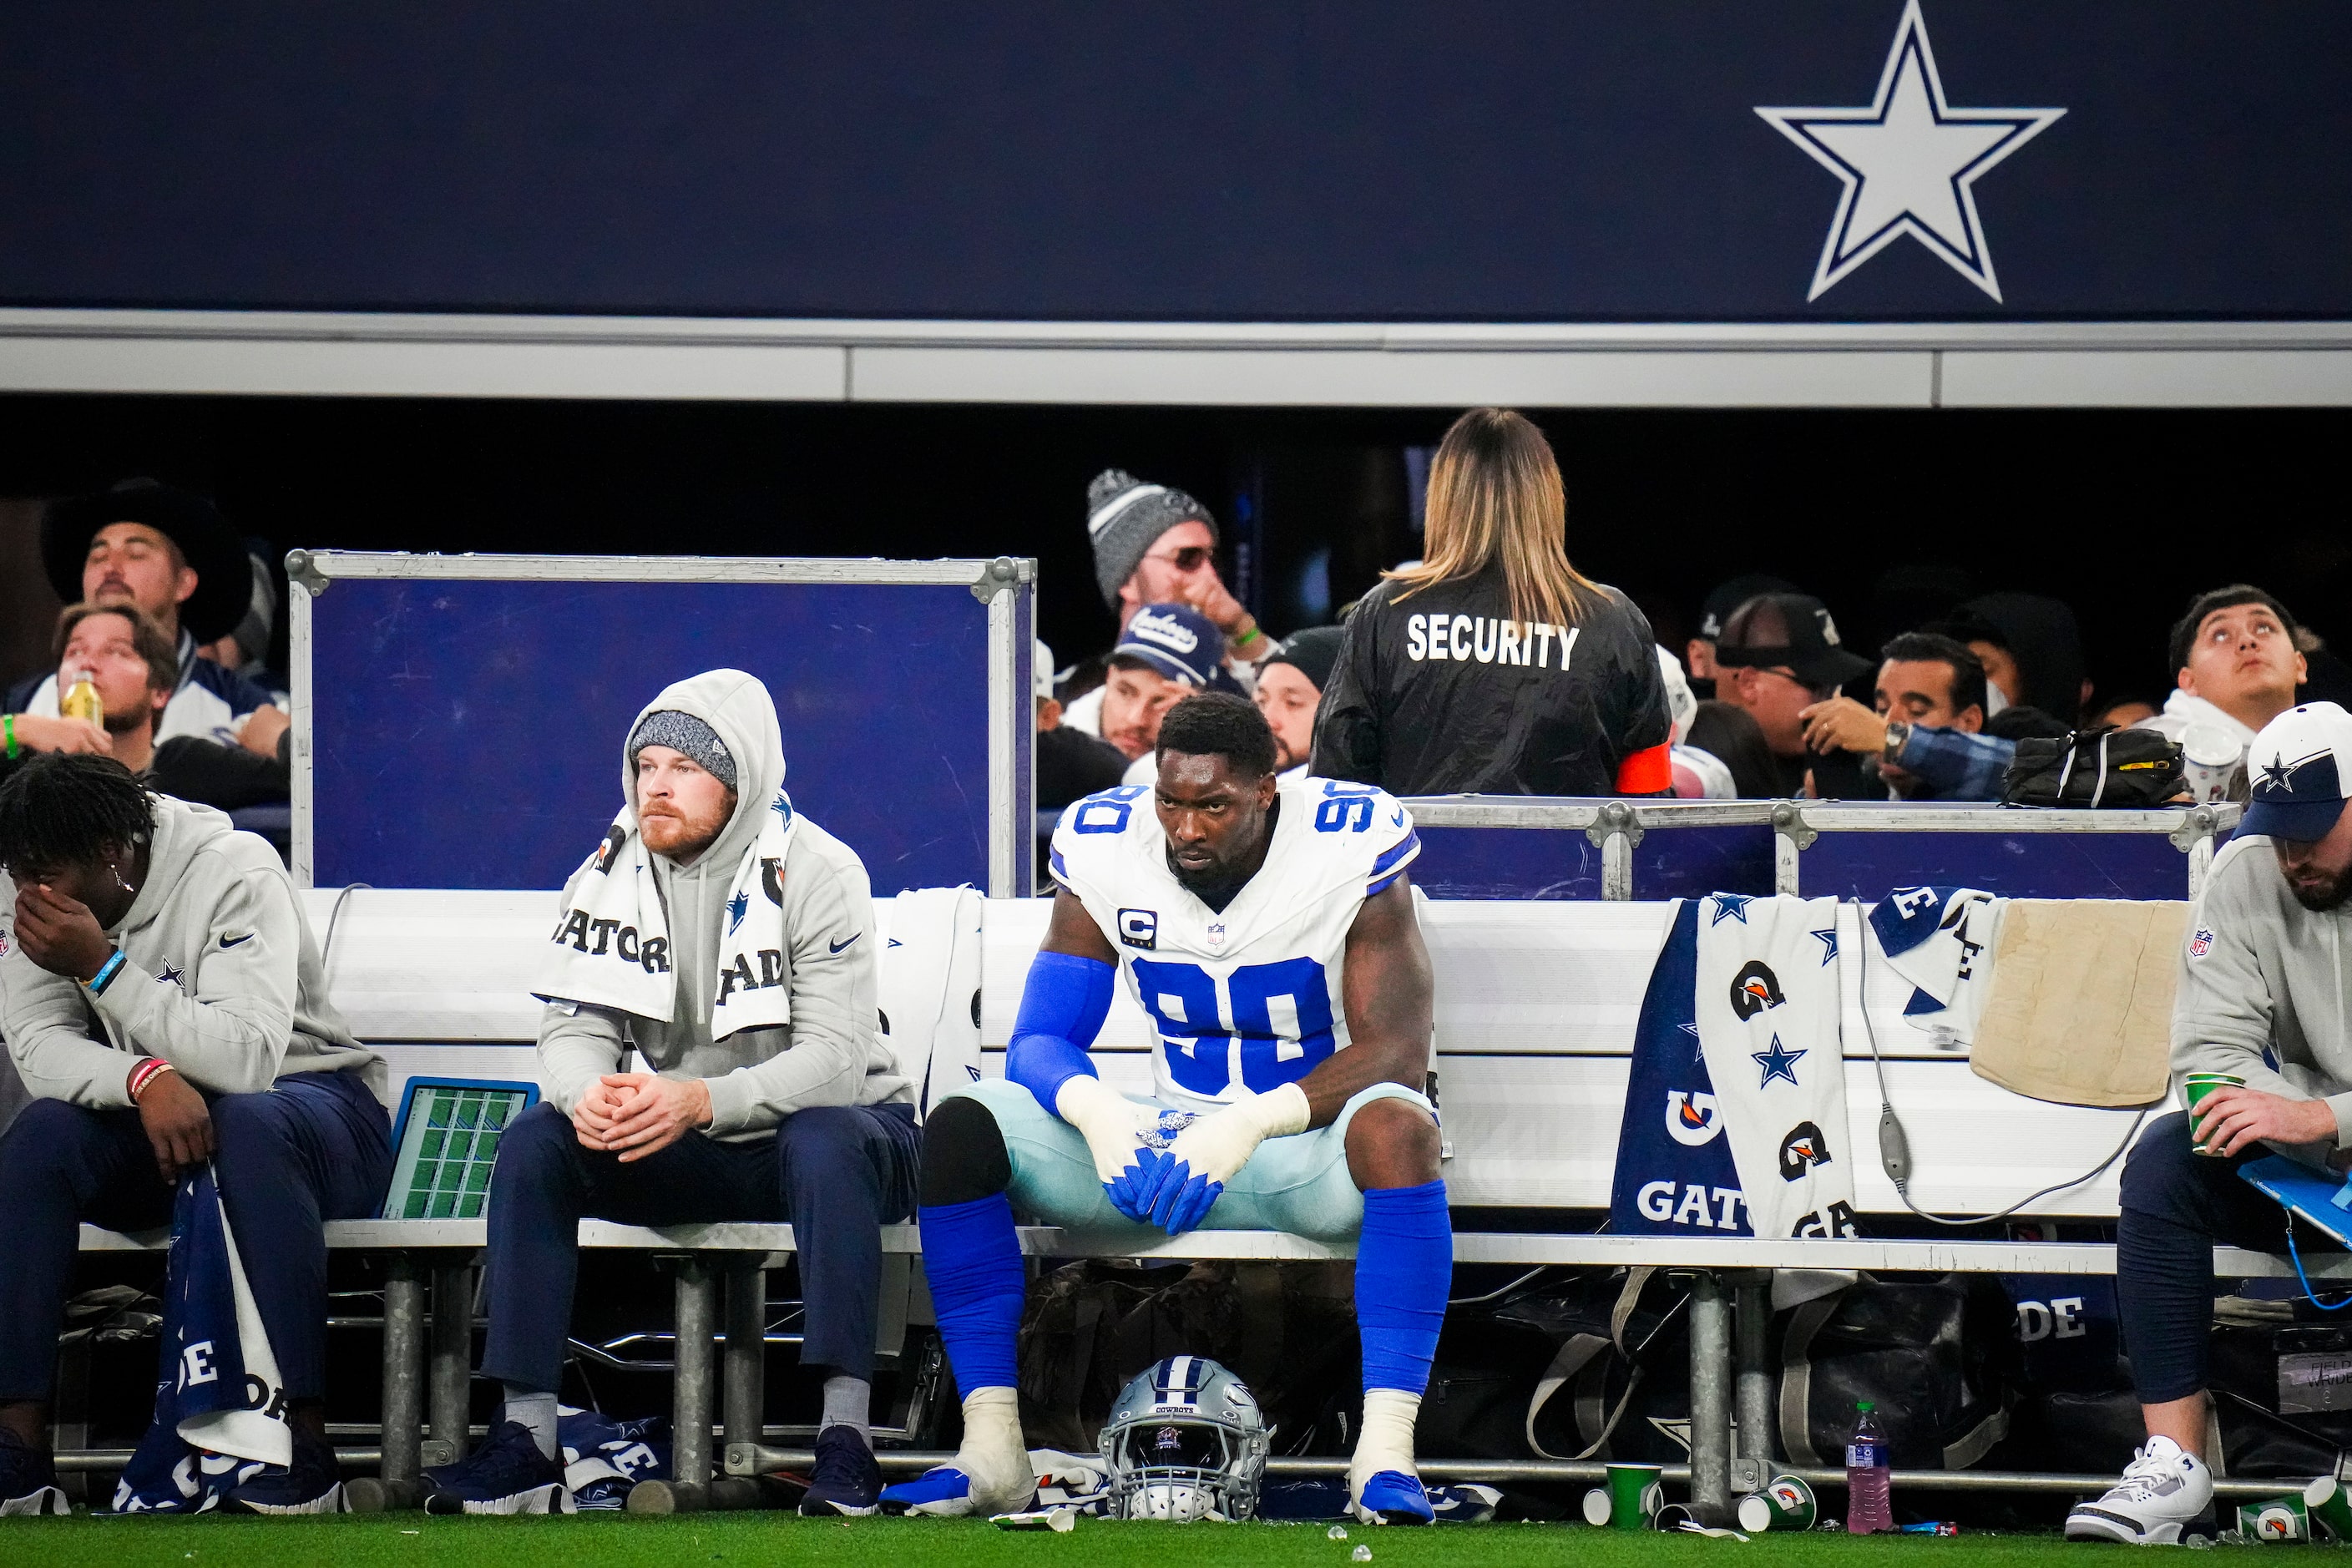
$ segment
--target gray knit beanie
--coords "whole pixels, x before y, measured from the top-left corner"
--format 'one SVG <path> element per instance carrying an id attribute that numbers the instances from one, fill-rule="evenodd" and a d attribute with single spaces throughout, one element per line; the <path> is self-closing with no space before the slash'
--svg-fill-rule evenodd
<path id="1" fill-rule="evenodd" d="M 673 710 L 659 710 L 645 715 L 630 737 L 625 750 L 633 767 L 639 752 L 649 744 L 667 747 L 688 756 L 731 790 L 737 787 L 737 763 L 723 741 L 707 722 L 688 713 Z"/>
<path id="2" fill-rule="evenodd" d="M 1171 528 L 1188 521 L 1199 521 L 1209 529 L 1213 542 L 1219 536 L 1214 516 L 1192 496 L 1171 487 L 1144 483 L 1123 470 L 1110 468 L 1098 474 L 1089 484 L 1087 524 L 1099 588 L 1107 607 L 1117 608 L 1119 590 L 1157 540 Z"/>

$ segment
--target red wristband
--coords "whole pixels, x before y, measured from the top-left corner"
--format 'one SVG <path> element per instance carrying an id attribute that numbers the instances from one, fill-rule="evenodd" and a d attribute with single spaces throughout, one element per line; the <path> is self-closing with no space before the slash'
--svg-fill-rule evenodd
<path id="1" fill-rule="evenodd" d="M 164 1073 L 175 1070 L 169 1061 L 160 1058 L 149 1057 L 141 1059 L 131 1070 L 127 1082 L 127 1092 L 135 1105 L 144 1089 L 157 1078 Z"/>

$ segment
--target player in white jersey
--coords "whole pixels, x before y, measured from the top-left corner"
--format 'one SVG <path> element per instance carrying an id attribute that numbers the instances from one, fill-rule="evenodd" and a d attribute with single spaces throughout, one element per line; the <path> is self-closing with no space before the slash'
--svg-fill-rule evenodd
<path id="1" fill-rule="evenodd" d="M 928 1120 L 920 1215 L 928 1282 L 964 1402 L 965 1437 L 954 1463 L 883 1493 L 886 1510 L 927 1513 L 994 1512 L 1026 1506 L 1034 1486 L 1018 1419 L 1015 1341 L 1024 1293 L 1014 1209 L 1113 1248 L 1194 1229 L 1270 1229 L 1358 1243 L 1356 1289 L 1366 1397 L 1350 1472 L 1350 1504 L 1369 1522 L 1428 1523 L 1432 1514 L 1413 1466 L 1412 1429 L 1451 1280 L 1451 1240 L 1434 1116 L 1426 1098 L 1433 985 L 1404 870 L 1420 847 L 1408 812 L 1379 789 L 1312 778 L 1276 782 L 1273 734 L 1252 704 L 1226 693 L 1181 701 L 1163 719 L 1154 786 L 1125 786 L 1073 804 L 1054 837 L 1055 909 L 1049 931 L 1030 973 L 1003 1080 L 984 1080 L 936 1105 Z M 1115 967 L 1155 1026 L 1155 1097 L 1124 1096 L 1102 1083 L 1086 1052 L 1107 1014 Z"/>

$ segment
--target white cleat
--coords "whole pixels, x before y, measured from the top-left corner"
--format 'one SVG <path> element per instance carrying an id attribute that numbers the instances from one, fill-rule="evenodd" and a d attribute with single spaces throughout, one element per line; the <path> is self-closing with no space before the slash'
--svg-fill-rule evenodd
<path id="1" fill-rule="evenodd" d="M 2212 1500 L 2213 1484 L 2210 1469 L 2166 1436 L 2152 1436 L 2124 1472 L 2118 1483 L 2098 1499 L 2077 1505 L 2068 1515 L 2064 1533 L 2069 1540 L 2106 1540 L 2129 1544 L 2179 1544 L 2184 1528 L 2202 1515 Z"/>

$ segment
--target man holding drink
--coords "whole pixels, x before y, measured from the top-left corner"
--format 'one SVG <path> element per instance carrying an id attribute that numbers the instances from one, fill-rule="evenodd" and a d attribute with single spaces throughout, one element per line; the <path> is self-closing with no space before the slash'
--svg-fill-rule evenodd
<path id="1" fill-rule="evenodd" d="M 2321 701 L 2281 712 L 2256 735 L 2247 757 L 2252 799 L 2235 837 L 2217 857 L 2190 919 L 2172 1025 L 2172 1061 L 2189 1110 L 2157 1119 L 2131 1151 L 2122 1181 L 2116 1282 L 2122 1327 L 2149 1440 L 2116 1487 L 2069 1515 L 2069 1537 L 2169 1543 L 2210 1504 L 2213 1479 L 2203 1459 L 2210 1417 L 2206 1385 L 2217 1243 L 2271 1252 L 2284 1248 L 2286 1212 L 2236 1174 L 2239 1164 L 2276 1151 L 2343 1171 L 2352 1150 L 2352 1002 L 2345 991 L 2352 955 L 2352 713 Z"/>

